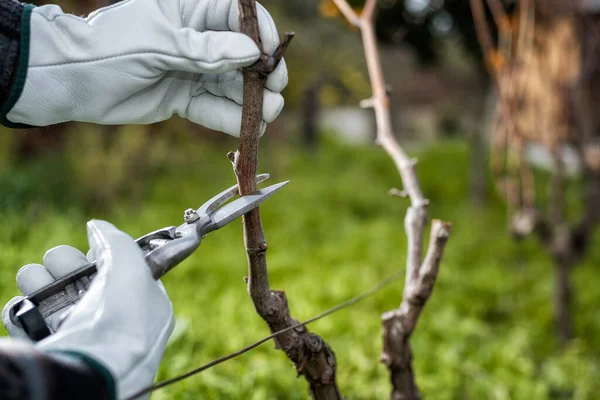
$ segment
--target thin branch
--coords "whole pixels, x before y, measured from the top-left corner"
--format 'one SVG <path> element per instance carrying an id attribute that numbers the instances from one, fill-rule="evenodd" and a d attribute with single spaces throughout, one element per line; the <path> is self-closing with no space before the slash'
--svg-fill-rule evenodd
<path id="1" fill-rule="evenodd" d="M 392 128 L 391 116 L 389 112 L 389 100 L 385 85 L 377 48 L 373 24 L 370 20 L 369 22 L 364 24 L 362 31 L 366 57 L 373 90 L 373 106 L 376 115 L 377 131 L 377 141 L 391 157 L 400 173 L 404 184 L 404 189 L 408 194 L 414 207 L 421 207 L 427 205 L 427 201 L 423 195 L 417 178 L 415 172 L 416 160 L 409 158 L 397 141 L 394 136 Z"/>
<path id="2" fill-rule="evenodd" d="M 444 247 L 450 232 L 450 224 L 434 220 L 427 256 L 423 262 L 422 250 L 425 225 L 428 219 L 428 201 L 423 195 L 415 170 L 416 160 L 409 158 L 394 136 L 389 101 L 376 40 L 373 20 L 376 0 L 367 0 L 359 26 L 361 33 L 368 70 L 373 93 L 372 98 L 361 102 L 361 107 L 374 107 L 377 129 L 377 141 L 393 160 L 400 174 L 404 187 L 401 192 L 396 189 L 395 193 L 407 194 L 411 202 L 405 217 L 405 226 L 408 242 L 406 273 L 406 280 L 402 302 L 398 309 L 382 314 L 383 333 L 383 352 L 380 360 L 385 363 L 390 371 L 392 386 L 391 399 L 396 400 L 415 400 L 421 398 L 416 384 L 412 367 L 412 353 L 410 348 L 409 339 L 421 313 L 424 305 L 429 297 L 438 273 L 439 266 Z M 333 0 L 345 16 L 350 7 L 345 0 Z M 346 16 L 352 24 L 352 19 Z"/>
<path id="3" fill-rule="evenodd" d="M 258 151 L 260 134 L 262 122 L 261 118 L 264 86 L 267 75 L 256 71 L 244 70 L 244 89 L 241 134 L 238 146 L 238 150 L 233 158 L 234 168 L 240 191 L 240 195 L 245 195 L 256 191 L 257 187 L 255 179 L 258 165 Z M 271 297 L 267 271 L 266 257 L 267 245 L 261 221 L 259 208 L 258 207 L 243 216 L 244 238 L 249 263 L 248 282 L 248 290 L 260 315 L 265 312 Z M 252 38 L 262 52 L 262 45 L 259 34 L 255 1 L 239 1 L 240 27 L 242 32 Z"/>
<path id="4" fill-rule="evenodd" d="M 416 160 L 409 158 L 393 135 L 391 116 L 389 110 L 389 99 L 385 83 L 372 20 L 362 20 L 361 31 L 366 59 L 373 93 L 369 103 L 374 109 L 376 117 L 377 133 L 377 143 L 381 145 L 393 160 L 402 178 L 404 189 L 411 201 L 412 206 L 406 214 L 405 225 L 408 238 L 408 256 L 407 267 L 409 271 L 407 279 L 413 279 L 418 272 L 422 258 L 422 244 L 423 232 L 427 217 L 427 201 L 423 195 L 415 172 Z"/>
<path id="5" fill-rule="evenodd" d="M 349 23 L 356 27 L 360 27 L 360 20 L 359 18 L 349 4 L 344 0 L 333 0 L 333 1 L 342 13 Z"/>
<path id="6" fill-rule="evenodd" d="M 382 315 L 383 331 L 383 350 L 380 360 L 387 366 L 390 371 L 393 388 L 391 399 L 396 400 L 417 400 L 421 397 L 415 381 L 412 365 L 412 353 L 409 343 L 409 339 L 417 323 L 426 302 L 430 296 L 437 277 L 443 252 L 450 233 L 451 223 L 433 220 L 429 249 L 418 278 L 405 288 L 403 301 L 400 308 Z"/>
<path id="7" fill-rule="evenodd" d="M 415 328 L 424 305 L 429 298 L 438 274 L 439 268 L 445 245 L 449 237 L 451 229 L 451 224 L 437 220 L 433 220 L 432 223 L 429 246 L 426 257 L 420 270 L 417 278 L 410 283 L 405 289 L 402 303 L 396 314 L 400 316 L 403 328 L 404 335 L 410 336 Z"/>
<path id="8" fill-rule="evenodd" d="M 491 55 L 495 53 L 495 48 L 489 25 L 487 21 L 483 5 L 482 0 L 470 0 L 472 15 L 477 37 L 480 44 L 485 62 L 492 76 L 498 92 L 500 95 L 499 73 L 494 66 L 494 62 Z"/>
<path id="9" fill-rule="evenodd" d="M 407 261 L 407 267 L 405 285 L 407 286 L 418 277 L 421 264 L 423 241 L 423 232 L 427 218 L 427 211 L 424 207 L 419 208 L 409 207 L 405 217 L 405 230 L 407 237 L 408 248 Z"/>
<path id="10" fill-rule="evenodd" d="M 361 15 L 361 20 L 364 21 L 369 21 L 373 19 L 373 15 L 375 11 L 377 0 L 366 0 L 366 2 Z"/>
<path id="11" fill-rule="evenodd" d="M 243 71 L 244 87 L 241 133 L 237 152 L 229 154 L 242 196 L 257 190 L 255 178 L 258 166 L 258 157 L 259 141 L 262 125 L 262 107 L 264 87 L 268 74 L 282 57 L 292 37 L 289 33 L 272 57 L 264 55 L 257 64 Z M 267 244 L 261 222 L 259 207 L 243 216 L 244 238 L 248 261 L 248 291 L 258 314 L 266 321 L 272 333 L 287 329 L 298 324 L 298 321 L 291 317 L 286 296 L 283 291 L 270 290 L 266 258 Z M 329 346 L 318 336 L 309 332 L 304 326 L 289 330 L 276 337 L 276 343 L 296 365 L 298 374 L 303 375 L 309 384 L 311 397 L 316 400 L 340 400 L 341 396 L 335 380 L 336 372 L 335 355 Z M 262 46 L 259 35 L 255 0 L 239 0 L 239 8 L 241 32 L 246 34 L 253 39 L 262 52 Z"/>
<path id="12" fill-rule="evenodd" d="M 509 20 L 505 11 L 500 1 L 496 0 L 486 0 L 499 31 L 505 34 L 511 31 Z"/>
<path id="13" fill-rule="evenodd" d="M 535 25 L 535 17 L 533 0 L 521 0 L 518 4 L 519 28 L 516 49 L 517 54 L 522 54 L 530 49 L 533 36 L 532 32 Z"/>
<path id="14" fill-rule="evenodd" d="M 471 10 L 474 23 L 478 40 L 482 48 L 483 55 L 487 58 L 487 55 L 492 53 L 495 48 L 490 31 L 489 25 L 487 21 L 483 5 L 482 0 L 470 0 Z"/>

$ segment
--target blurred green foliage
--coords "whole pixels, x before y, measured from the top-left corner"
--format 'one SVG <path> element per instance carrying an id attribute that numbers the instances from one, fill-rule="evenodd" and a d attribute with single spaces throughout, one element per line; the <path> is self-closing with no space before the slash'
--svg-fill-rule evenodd
<path id="1" fill-rule="evenodd" d="M 576 399 L 596 399 L 600 389 L 600 277 L 596 267 L 600 259 L 600 246 L 592 246 L 590 258 L 572 273 L 576 289 L 575 318 L 578 338 L 566 347 L 559 347 L 554 332 L 551 303 L 552 262 L 533 239 L 515 243 L 508 237 L 503 202 L 492 196 L 487 210 L 473 209 L 467 197 L 469 156 L 465 142 L 447 141 L 413 153 L 420 157 L 418 172 L 431 205 L 430 216 L 453 221 L 453 229 L 436 287 L 412 339 L 414 360 L 418 382 L 426 399 Z M 277 145 L 267 137 L 261 151 L 261 171 L 271 172 L 273 182 L 291 178 L 291 184 L 267 202 L 261 211 L 270 248 L 268 254 L 271 285 L 286 290 L 293 315 L 301 321 L 368 289 L 386 277 L 404 268 L 406 239 L 402 223 L 408 201 L 385 195 L 389 188 L 401 185 L 395 167 L 381 149 L 349 147 L 325 141 L 315 154 L 306 154 L 288 145 Z M 146 182 L 137 202 L 129 202 L 130 194 L 118 191 L 107 196 L 119 205 L 107 208 L 81 194 L 116 178 L 123 161 L 108 151 L 93 155 L 93 136 L 30 166 L 5 167 L 0 177 L 0 213 L 4 223 L 0 235 L 0 292 L 4 301 L 17 294 L 13 277 L 20 265 L 41 260 L 44 250 L 66 242 L 86 251 L 85 221 L 91 217 L 108 219 L 135 237 L 181 220 L 184 208 L 197 206 L 234 181 L 226 151 L 235 148 L 235 139 L 222 144 L 188 140 L 163 162 L 152 163 L 134 178 Z M 245 287 L 246 262 L 239 223 L 234 223 L 208 236 L 198 252 L 163 279 L 175 306 L 177 324 L 157 379 L 169 378 L 236 350 L 268 334 L 268 329 L 255 313 Z M 358 304 L 309 326 L 336 350 L 339 385 L 348 399 L 388 399 L 389 382 L 385 367 L 377 362 L 381 346 L 379 314 L 397 306 L 401 298 L 402 281 Z M 268 343 L 249 353 L 156 393 L 153 399 L 306 399 L 305 385 L 283 353 Z M 160 145 L 171 151 L 179 139 L 173 138 Z M 137 153 L 153 147 L 151 142 L 135 148 Z M 80 153 L 79 165 L 71 161 Z M 82 169 L 74 175 L 73 164 Z"/>

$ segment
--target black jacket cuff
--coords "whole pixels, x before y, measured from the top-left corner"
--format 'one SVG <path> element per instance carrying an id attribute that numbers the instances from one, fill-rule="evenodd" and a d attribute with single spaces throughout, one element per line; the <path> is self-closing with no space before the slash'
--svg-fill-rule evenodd
<path id="1" fill-rule="evenodd" d="M 15 0 L 0 0 L 0 124 L 13 128 L 27 128 L 27 125 L 13 123 L 5 117 L 17 102 L 23 90 L 27 74 L 29 58 L 31 13 L 35 6 L 21 3 Z"/>
<path id="2" fill-rule="evenodd" d="M 26 5 L 14 0 L 0 0 L 0 56 L 0 86 L 0 107 L 4 105 L 8 99 L 16 73 L 18 60 L 21 28 L 21 18 Z"/>

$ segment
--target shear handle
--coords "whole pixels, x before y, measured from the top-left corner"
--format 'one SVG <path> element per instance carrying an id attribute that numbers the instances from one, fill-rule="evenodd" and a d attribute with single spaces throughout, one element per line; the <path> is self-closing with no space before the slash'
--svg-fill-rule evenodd
<path id="1" fill-rule="evenodd" d="M 146 253 L 151 252 L 152 248 L 150 244 L 151 241 L 157 239 L 174 240 L 177 236 L 177 228 L 174 226 L 170 226 L 149 233 L 137 239 L 136 238 L 136 242 L 142 250 Z"/>
<path id="2" fill-rule="evenodd" d="M 188 234 L 168 241 L 160 246 L 150 251 L 145 255 L 145 259 L 151 270 L 153 278 L 157 280 L 188 257 L 200 246 L 201 238 L 198 234 L 195 229 L 191 229 Z"/>

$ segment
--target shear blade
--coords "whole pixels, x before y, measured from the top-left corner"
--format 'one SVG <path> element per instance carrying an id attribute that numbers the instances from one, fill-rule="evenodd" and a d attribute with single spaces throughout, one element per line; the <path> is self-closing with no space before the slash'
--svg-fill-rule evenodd
<path id="1" fill-rule="evenodd" d="M 228 201 L 234 197 L 239 194 L 238 185 L 236 184 L 216 195 L 212 198 L 203 204 L 196 212 L 200 215 L 211 215 L 221 206 Z M 270 175 L 268 173 L 264 173 L 256 176 L 256 184 L 260 183 L 268 179 Z"/>
<path id="2" fill-rule="evenodd" d="M 221 228 L 242 215 L 255 208 L 278 191 L 284 186 L 288 184 L 290 180 L 269 186 L 251 194 L 243 196 L 240 198 L 224 206 L 211 216 L 212 222 L 207 227 L 203 234 Z"/>

